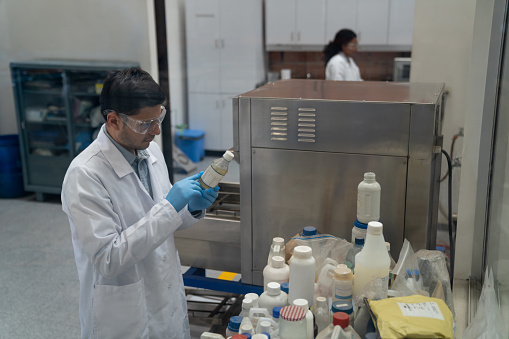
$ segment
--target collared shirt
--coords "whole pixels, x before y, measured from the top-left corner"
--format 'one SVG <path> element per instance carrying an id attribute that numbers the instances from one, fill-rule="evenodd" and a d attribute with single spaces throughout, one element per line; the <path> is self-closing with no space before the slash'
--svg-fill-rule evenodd
<path id="1" fill-rule="evenodd" d="M 364 81 L 360 76 L 360 72 L 358 67 L 352 58 L 346 56 L 341 52 L 334 56 L 330 59 L 326 66 L 326 80 L 349 81 Z"/>
<path id="2" fill-rule="evenodd" d="M 150 156 L 147 150 L 136 150 L 137 155 L 136 156 L 130 152 L 113 139 L 109 134 L 104 124 L 102 128 L 106 135 L 112 142 L 125 158 L 131 166 L 149 194 L 153 199 L 152 189 L 150 181 L 150 174 L 148 169 L 147 160 Z"/>

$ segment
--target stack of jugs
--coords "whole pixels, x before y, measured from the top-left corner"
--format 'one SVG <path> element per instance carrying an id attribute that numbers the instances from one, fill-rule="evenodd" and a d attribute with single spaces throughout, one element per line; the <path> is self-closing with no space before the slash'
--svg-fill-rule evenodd
<path id="1" fill-rule="evenodd" d="M 352 230 L 352 243 L 355 243 L 355 238 L 365 238 L 366 236 L 367 224 L 371 221 L 379 221 L 380 217 L 380 208 L 381 186 L 376 180 L 376 175 L 372 172 L 368 172 L 364 174 L 364 180 L 358 185 L 357 206 L 357 219 Z"/>

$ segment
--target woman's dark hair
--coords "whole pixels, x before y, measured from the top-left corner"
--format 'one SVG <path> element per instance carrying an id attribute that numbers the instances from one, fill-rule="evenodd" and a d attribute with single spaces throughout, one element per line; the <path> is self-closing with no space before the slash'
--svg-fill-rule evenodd
<path id="1" fill-rule="evenodd" d="M 342 46 L 347 44 L 358 36 L 351 30 L 347 29 L 342 29 L 335 34 L 335 39 L 328 44 L 323 51 L 324 54 L 325 66 L 331 58 L 337 54 L 342 51 Z"/>
<path id="2" fill-rule="evenodd" d="M 101 112 L 108 110 L 113 110 L 118 113 L 122 113 L 128 115 L 133 115 L 138 113 L 140 109 L 147 107 L 151 107 L 164 104 L 167 98 L 161 88 L 147 72 L 137 67 L 109 72 L 105 78 L 102 91 L 100 97 Z M 106 121 L 106 115 L 103 115 Z"/>

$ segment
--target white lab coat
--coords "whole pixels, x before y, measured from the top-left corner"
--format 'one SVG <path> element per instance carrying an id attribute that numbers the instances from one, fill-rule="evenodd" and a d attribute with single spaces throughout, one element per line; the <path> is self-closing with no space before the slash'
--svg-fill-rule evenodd
<path id="1" fill-rule="evenodd" d="M 165 198 L 171 187 L 165 162 L 161 150 L 153 141 L 147 150 L 151 156 L 147 159 L 153 193 L 153 200 L 127 161 L 101 129 L 97 139 L 72 161 L 64 180 L 62 192 L 63 210 L 69 217 L 75 256 L 80 283 L 80 315 L 82 338 L 190 338 L 186 301 L 179 257 L 174 242 L 174 231 L 188 227 L 198 221 L 188 212 L 187 205 L 179 214 Z"/>
<path id="2" fill-rule="evenodd" d="M 356 81 L 363 81 L 360 75 L 360 71 L 358 67 L 355 63 L 353 59 L 349 57 L 348 58 L 341 52 L 334 56 L 330 59 L 326 66 L 326 80 Z"/>

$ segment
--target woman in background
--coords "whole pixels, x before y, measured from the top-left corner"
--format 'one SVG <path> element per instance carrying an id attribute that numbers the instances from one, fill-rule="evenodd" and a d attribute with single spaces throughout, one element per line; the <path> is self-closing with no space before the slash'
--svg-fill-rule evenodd
<path id="1" fill-rule="evenodd" d="M 357 52 L 358 42 L 356 34 L 352 31 L 348 29 L 341 29 L 336 35 L 334 41 L 330 42 L 324 49 L 324 53 L 326 68 L 326 80 L 357 81 L 362 81 L 359 69 L 352 58 L 353 55 Z"/>

